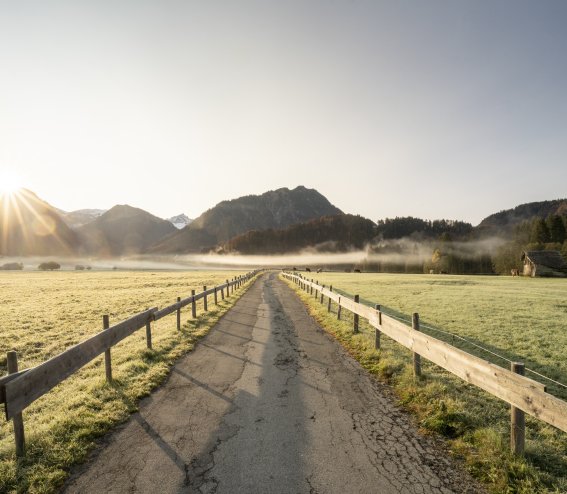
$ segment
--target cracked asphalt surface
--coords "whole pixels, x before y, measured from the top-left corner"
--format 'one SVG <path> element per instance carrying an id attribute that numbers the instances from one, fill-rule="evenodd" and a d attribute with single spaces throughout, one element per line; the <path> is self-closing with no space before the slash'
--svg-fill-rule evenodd
<path id="1" fill-rule="evenodd" d="M 121 428 L 106 438 L 87 464 L 75 471 L 63 490 L 67 493 L 319 493 L 475 493 L 484 491 L 451 460 L 437 440 L 420 435 L 410 417 L 397 407 L 388 388 L 373 379 L 328 335 L 314 321 L 292 290 L 272 272 L 261 276 L 191 353 L 177 363 L 166 383 L 141 403 L 140 410 Z"/>

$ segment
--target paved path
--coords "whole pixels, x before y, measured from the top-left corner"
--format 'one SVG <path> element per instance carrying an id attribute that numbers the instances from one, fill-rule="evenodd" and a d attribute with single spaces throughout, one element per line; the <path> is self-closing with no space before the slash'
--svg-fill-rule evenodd
<path id="1" fill-rule="evenodd" d="M 450 462 L 446 454 L 430 439 L 419 435 L 410 419 L 394 405 L 388 390 L 371 378 L 314 322 L 292 290 L 272 272 L 262 276 L 221 320 L 195 350 L 178 362 L 166 384 L 142 402 L 140 409 L 119 431 L 110 435 L 88 464 L 75 473 L 65 489 L 67 493 L 307 493 L 455 493 L 479 492 L 476 484 Z"/>

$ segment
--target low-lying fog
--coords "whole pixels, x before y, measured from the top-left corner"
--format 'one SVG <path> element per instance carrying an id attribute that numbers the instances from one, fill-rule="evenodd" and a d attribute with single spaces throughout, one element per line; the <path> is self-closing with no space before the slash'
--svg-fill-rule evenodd
<path id="1" fill-rule="evenodd" d="M 60 264 L 62 270 L 74 270 L 82 268 L 96 270 L 177 270 L 200 269 L 243 269 L 259 267 L 326 267 L 371 263 L 419 264 L 430 260 L 435 246 L 430 243 L 417 243 L 409 239 L 391 241 L 384 241 L 369 246 L 365 249 L 341 253 L 320 252 L 314 247 L 294 254 L 276 255 L 201 254 L 182 255 L 167 257 L 153 257 L 141 256 L 110 259 L 43 257 L 20 258 L 16 257 L 0 257 L 0 265 L 16 262 L 24 264 L 24 270 L 37 270 L 41 262 L 54 261 Z M 446 253 L 466 258 L 492 253 L 496 248 L 504 243 L 504 239 L 492 238 L 479 241 L 461 242 L 450 242 L 442 245 L 442 250 Z"/>

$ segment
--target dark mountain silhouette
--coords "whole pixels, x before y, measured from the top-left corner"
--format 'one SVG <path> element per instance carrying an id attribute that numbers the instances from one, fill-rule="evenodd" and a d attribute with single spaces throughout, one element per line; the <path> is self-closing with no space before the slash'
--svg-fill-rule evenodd
<path id="1" fill-rule="evenodd" d="M 300 186 L 294 189 L 282 188 L 259 195 L 250 195 L 227 201 L 223 201 L 204 213 L 189 225 L 160 242 L 150 248 L 149 252 L 154 253 L 166 254 L 196 252 L 212 249 L 237 235 L 253 230 L 278 229 L 324 216 L 342 214 L 340 210 L 333 205 L 322 195 L 318 191 Z"/>
<path id="2" fill-rule="evenodd" d="M 253 230 L 235 237 L 228 241 L 222 249 L 226 252 L 233 252 L 243 254 L 280 254 L 297 252 L 310 247 L 314 247 L 320 252 L 342 252 L 354 249 L 361 249 L 375 237 L 377 232 L 377 227 L 371 220 L 358 216 L 347 214 L 336 215 L 317 218 L 303 223 L 292 225 L 283 229 Z"/>
<path id="3" fill-rule="evenodd" d="M 80 237 L 82 253 L 106 257 L 137 254 L 141 253 L 150 245 L 177 230 L 170 222 L 152 215 L 144 210 L 126 205 L 117 205 L 89 223 L 76 230 Z"/>
<path id="4" fill-rule="evenodd" d="M 519 224 L 535 218 L 546 218 L 550 215 L 567 215 L 567 199 L 553 200 L 527 203 L 518 206 L 512 209 L 504 210 L 486 217 L 475 229 L 476 233 L 481 236 L 508 234 Z"/>
<path id="5" fill-rule="evenodd" d="M 0 195 L 0 255 L 13 256 L 40 255 L 70 255 L 76 252 L 79 246 L 79 241 L 76 233 L 67 226 L 58 213 L 56 209 L 27 189 L 21 189 L 15 193 Z"/>
<path id="6" fill-rule="evenodd" d="M 415 242 L 464 241 L 493 236 L 508 239 L 524 249 L 551 248 L 567 253 L 564 231 L 567 227 L 567 199 L 562 199 L 528 203 L 488 216 L 476 228 L 466 222 L 442 220 L 431 221 L 409 217 L 380 220 L 377 224 L 359 216 L 345 215 L 316 190 L 299 186 L 292 190 L 285 188 L 222 202 L 207 211 L 180 231 L 169 221 L 156 217 L 140 209 L 121 204 L 103 213 L 99 210 L 83 210 L 66 213 L 53 207 L 26 189 L 0 197 L 0 256 L 57 256 L 88 255 L 108 257 L 146 253 L 175 254 L 216 250 L 222 252 L 239 252 L 243 254 L 269 254 L 294 252 L 313 247 L 320 251 L 342 251 L 362 247 L 369 242 L 380 243 L 409 239 Z"/>

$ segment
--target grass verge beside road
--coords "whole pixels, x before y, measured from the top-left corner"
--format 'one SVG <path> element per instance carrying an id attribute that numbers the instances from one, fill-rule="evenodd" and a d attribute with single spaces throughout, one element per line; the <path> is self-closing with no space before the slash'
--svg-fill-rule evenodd
<path id="1" fill-rule="evenodd" d="M 509 405 L 470 385 L 431 363 L 422 360 L 423 378 L 413 378 L 411 352 L 383 335 L 381 350 L 374 350 L 374 329 L 361 320 L 361 334 L 352 334 L 352 314 L 343 308 L 341 321 L 337 321 L 336 304 L 328 314 L 327 306 L 290 283 L 308 307 L 311 314 L 324 327 L 371 373 L 393 386 L 403 406 L 414 414 L 422 430 L 441 434 L 448 440 L 451 449 L 465 464 L 469 471 L 495 493 L 552 493 L 567 492 L 567 434 L 526 415 L 526 457 L 515 457 L 509 453 Z M 317 273 L 319 283 L 338 288 L 349 294 L 359 294 L 364 302 L 380 303 L 386 312 L 407 318 L 414 312 L 420 312 L 421 320 L 435 327 L 478 340 L 506 356 L 519 357 L 521 349 L 531 349 L 527 356 L 531 365 L 543 370 L 555 366 L 555 377 L 564 375 L 564 331 L 567 315 L 556 308 L 562 306 L 567 288 L 563 280 L 515 280 L 504 278 L 461 276 L 429 276 Z M 523 345 L 522 338 L 534 342 L 544 339 L 541 346 Z M 529 317 L 532 324 L 528 326 L 522 324 L 523 317 Z M 518 337 L 518 328 L 522 328 L 525 338 Z M 529 305 L 523 310 L 516 310 L 525 304 Z"/>
<path id="2" fill-rule="evenodd" d="M 0 492 L 21 492 L 40 493 L 55 492 L 63 483 L 71 466 L 83 460 L 99 438 L 116 424 L 124 421 L 137 409 L 139 400 L 164 380 L 175 360 L 193 348 L 196 341 L 206 333 L 248 287 L 249 283 L 216 305 L 210 296 L 208 313 L 203 312 L 202 301 L 197 302 L 197 319 L 191 319 L 190 305 L 182 309 L 182 330 L 177 332 L 175 313 L 152 324 L 153 350 L 147 350 L 144 328 L 112 348 L 113 384 L 106 383 L 103 358 L 99 357 L 35 402 L 23 412 L 26 436 L 26 457 L 16 460 L 11 422 L 0 421 Z M 94 334 L 102 328 L 102 314 L 109 314 L 111 325 L 149 307 L 157 306 L 161 308 L 174 302 L 177 296 L 187 297 L 193 288 L 198 294 L 204 285 L 212 287 L 241 272 L 195 271 L 191 272 L 35 273 L 8 273 L 0 275 L 0 291 L 4 302 L 0 309 L 0 317 L 3 322 L 0 344 L 0 366 L 5 372 L 7 350 L 17 350 L 21 369 L 36 365 Z"/>

